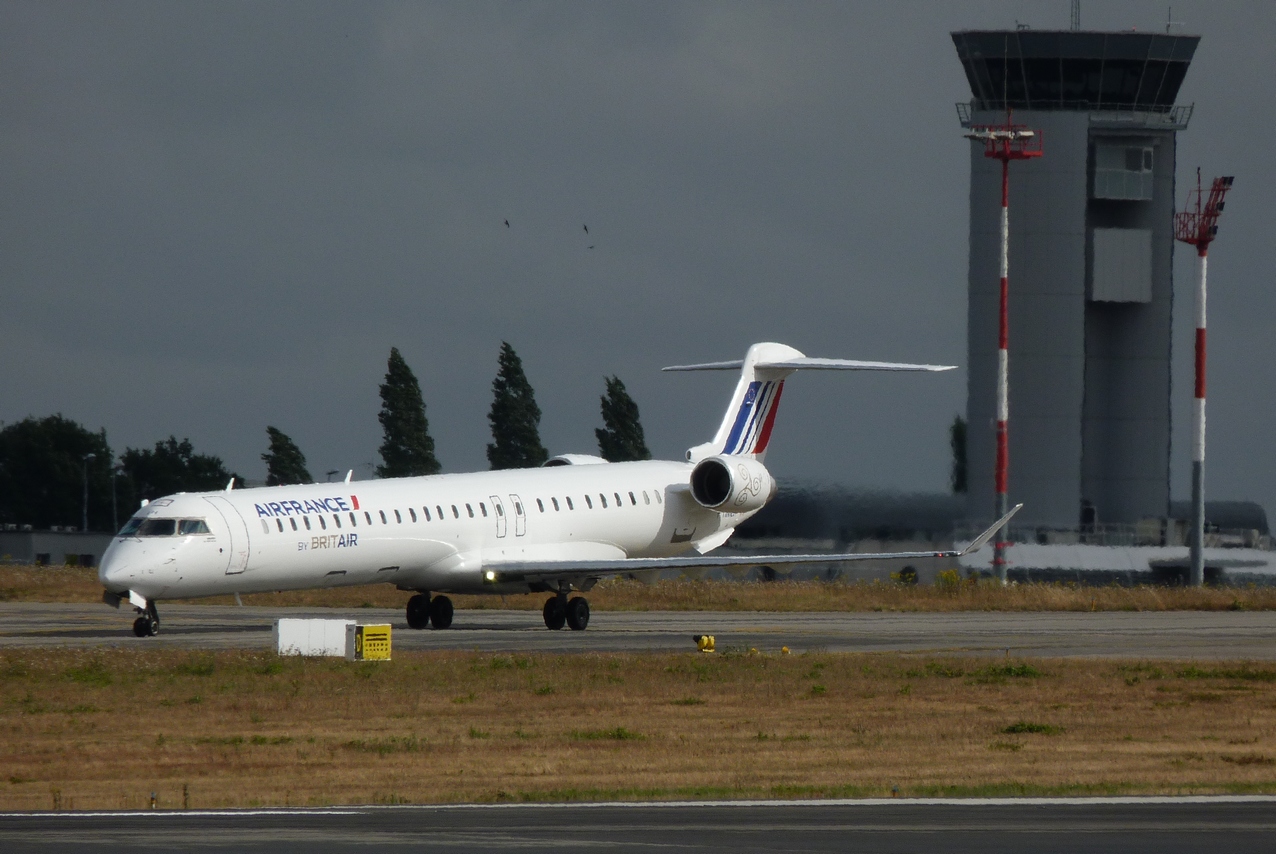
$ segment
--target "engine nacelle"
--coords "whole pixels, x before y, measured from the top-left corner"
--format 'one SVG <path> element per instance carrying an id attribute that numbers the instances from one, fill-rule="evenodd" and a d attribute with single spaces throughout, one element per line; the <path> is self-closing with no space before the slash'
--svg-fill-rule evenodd
<path id="1" fill-rule="evenodd" d="M 693 468 L 690 478 L 691 493 L 695 500 L 704 507 L 726 513 L 739 513 L 755 511 L 764 506 L 774 494 L 777 488 L 776 483 L 765 467 L 758 461 L 749 457 L 723 456 L 713 456 L 702 460 Z"/>

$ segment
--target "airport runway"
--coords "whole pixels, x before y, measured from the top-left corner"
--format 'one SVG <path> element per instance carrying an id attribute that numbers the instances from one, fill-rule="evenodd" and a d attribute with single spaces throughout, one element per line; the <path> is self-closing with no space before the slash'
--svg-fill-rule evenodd
<path id="1" fill-rule="evenodd" d="M 637 851 L 770 852 L 784 851 L 933 852 L 992 854 L 999 852 L 1106 852 L 1176 854 L 1183 852 L 1270 852 L 1276 844 L 1276 798 L 1188 799 L 794 802 L 351 808 L 312 810 L 9 815 L 0 817 L 0 850 L 38 852 L 176 850 L 271 852 L 337 852 L 412 848 L 437 852 L 576 850 Z"/>
<path id="2" fill-rule="evenodd" d="M 43 647 L 127 647 L 201 649 L 265 649 L 271 647 L 273 623 L 279 616 L 345 618 L 367 623 L 388 622 L 394 625 L 393 643 L 396 650 L 453 649 L 491 651 L 584 652 L 690 651 L 694 634 L 714 634 L 719 650 L 742 649 L 857 652 L 892 651 L 1057 657 L 1068 656 L 1276 660 L 1276 612 L 1041 612 L 1019 613 L 973 612 L 937 613 L 595 612 L 585 632 L 546 630 L 537 611 L 457 611 L 451 630 L 408 630 L 403 613 L 384 609 L 279 608 L 194 605 L 161 607 L 162 629 L 158 637 L 139 639 L 131 636 L 132 611 L 97 605 L 0 603 L 0 648 Z"/>

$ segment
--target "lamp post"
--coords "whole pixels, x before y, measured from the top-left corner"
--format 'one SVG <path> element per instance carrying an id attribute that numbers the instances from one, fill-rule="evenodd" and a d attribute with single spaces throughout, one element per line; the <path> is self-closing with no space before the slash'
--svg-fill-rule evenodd
<path id="1" fill-rule="evenodd" d="M 1008 380 L 1008 329 L 1009 165 L 1011 161 L 1027 160 L 1043 154 L 1041 132 L 1011 122 L 1011 115 L 1008 110 L 1005 125 L 972 126 L 967 138 L 983 144 L 985 156 L 1001 162 L 999 322 L 995 428 L 996 448 L 994 477 L 995 489 L 995 518 L 1002 518 L 1009 509 L 1008 492 Z M 993 570 L 1002 585 L 1007 581 L 1005 553 L 1007 533 L 1004 528 L 998 535 L 994 544 Z"/>
<path id="2" fill-rule="evenodd" d="M 1189 549 L 1189 585 L 1200 586 L 1204 583 L 1204 492 L 1206 344 L 1206 278 L 1208 249 L 1218 230 L 1217 222 L 1225 203 L 1224 199 L 1233 182 L 1233 176 L 1214 178 L 1208 197 L 1202 195 L 1198 168 L 1196 189 L 1191 191 L 1184 211 L 1175 215 L 1175 238 L 1197 249 L 1197 286 L 1195 294 L 1195 376 L 1192 441 L 1192 514 Z"/>
<path id="3" fill-rule="evenodd" d="M 88 528 L 88 480 L 87 471 L 89 461 L 96 458 L 96 453 L 83 454 L 82 463 L 83 482 L 82 503 L 82 521 L 81 532 L 87 532 Z"/>

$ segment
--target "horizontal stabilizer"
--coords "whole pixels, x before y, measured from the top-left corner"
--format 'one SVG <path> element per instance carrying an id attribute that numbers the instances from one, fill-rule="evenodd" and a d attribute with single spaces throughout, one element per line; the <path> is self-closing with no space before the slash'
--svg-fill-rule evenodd
<path id="1" fill-rule="evenodd" d="M 785 566 L 877 560 L 909 560 L 962 557 L 977 551 L 989 542 L 1021 508 L 1019 503 L 963 549 L 909 552 L 731 556 L 697 555 L 656 558 L 632 558 L 587 560 L 484 562 L 487 580 L 492 583 L 568 580 L 573 581 L 623 573 L 635 573 L 677 569 L 686 570 L 764 566 Z"/>
<path id="2" fill-rule="evenodd" d="M 755 369 L 788 371 L 807 370 L 858 370 L 939 372 L 953 370 L 957 366 L 951 366 L 819 358 L 802 357 L 782 360 L 755 363 Z M 665 367 L 661 370 L 668 372 L 686 371 L 738 370 L 744 365 L 743 359 L 727 361 Z"/>

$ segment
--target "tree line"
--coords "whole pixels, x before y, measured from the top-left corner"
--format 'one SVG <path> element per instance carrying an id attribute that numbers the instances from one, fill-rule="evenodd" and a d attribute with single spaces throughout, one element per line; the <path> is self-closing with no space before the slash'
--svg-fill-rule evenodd
<path id="1" fill-rule="evenodd" d="M 225 488 L 233 478 L 241 486 L 244 480 L 216 456 L 196 453 L 189 439 L 171 436 L 148 448 L 128 448 L 116 458 L 103 429 L 95 433 L 59 414 L 42 418 L 30 417 L 0 429 L 0 524 L 31 525 L 35 528 L 81 525 L 86 491 L 88 530 L 115 530 L 143 501 L 178 492 L 212 491 Z M 381 407 L 378 417 L 383 433 L 375 475 L 383 478 L 434 474 L 441 471 L 426 415 L 426 406 L 416 377 L 396 347 L 390 350 L 385 378 L 380 387 Z M 539 437 L 540 409 L 516 351 L 506 342 L 501 343 L 497 374 L 492 384 L 493 398 L 488 417 L 493 441 L 487 445 L 487 457 L 492 470 L 541 466 L 549 456 Z M 649 459 L 637 406 L 618 377 L 605 377 L 605 393 L 600 399 L 604 427 L 595 430 L 601 456 L 610 461 Z M 266 485 L 314 483 L 303 452 L 289 436 L 274 426 L 267 426 L 268 450 L 261 455 L 267 467 Z"/>

